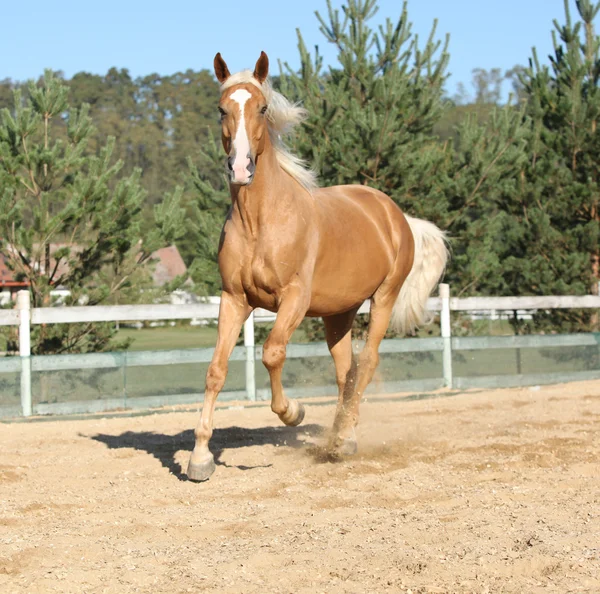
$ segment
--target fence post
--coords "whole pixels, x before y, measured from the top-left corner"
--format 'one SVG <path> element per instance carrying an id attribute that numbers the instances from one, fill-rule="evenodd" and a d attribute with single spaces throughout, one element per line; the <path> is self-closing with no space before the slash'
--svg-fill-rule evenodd
<path id="1" fill-rule="evenodd" d="M 443 339 L 443 375 L 445 386 L 449 388 L 453 388 L 452 355 L 450 305 L 450 289 L 448 284 L 442 283 L 439 286 L 439 295 L 441 299 L 441 315 L 440 319 L 441 325 L 441 335 Z"/>
<path id="2" fill-rule="evenodd" d="M 255 348 L 254 325 L 254 313 L 252 312 L 244 324 L 244 344 L 246 351 L 246 371 L 245 375 L 246 385 L 246 395 L 248 400 L 252 401 L 256 400 L 255 362 Z"/>
<path id="3" fill-rule="evenodd" d="M 30 320 L 30 294 L 28 290 L 20 290 L 17 295 L 17 308 L 19 311 L 19 353 L 21 360 L 21 379 L 20 383 L 22 412 L 24 417 L 31 416 L 32 412 L 31 377 L 31 367 Z"/>

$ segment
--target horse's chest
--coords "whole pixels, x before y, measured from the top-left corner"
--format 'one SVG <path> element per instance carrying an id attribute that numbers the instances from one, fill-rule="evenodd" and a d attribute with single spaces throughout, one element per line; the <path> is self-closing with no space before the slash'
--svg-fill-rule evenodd
<path id="1" fill-rule="evenodd" d="M 238 242 L 233 239 L 238 239 L 232 232 L 224 246 L 223 255 L 236 253 L 238 263 L 234 276 L 238 278 L 250 304 L 254 307 L 261 307 L 273 310 L 277 308 L 282 292 L 293 277 L 297 276 L 294 271 L 298 270 L 297 254 L 289 250 L 287 245 L 282 246 L 275 241 L 262 237 L 254 241 Z M 231 257 L 225 259 L 231 262 Z"/>
<path id="2" fill-rule="evenodd" d="M 255 253 L 247 261 L 241 270 L 242 281 L 242 285 L 250 304 L 256 307 L 262 307 L 273 309 L 276 305 L 283 286 L 282 280 L 279 272 L 268 259 L 264 255 Z"/>

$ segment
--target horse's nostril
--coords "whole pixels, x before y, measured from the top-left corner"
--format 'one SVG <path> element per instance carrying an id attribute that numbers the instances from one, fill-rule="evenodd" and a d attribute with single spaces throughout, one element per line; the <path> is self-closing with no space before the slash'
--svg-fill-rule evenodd
<path id="1" fill-rule="evenodd" d="M 249 164 L 247 165 L 247 169 L 251 176 L 252 175 L 253 175 L 255 171 L 255 164 L 254 160 L 250 157 L 248 157 L 249 161 Z"/>
<path id="2" fill-rule="evenodd" d="M 233 164 L 234 160 L 233 157 L 229 157 L 227 161 L 228 170 L 233 171 Z"/>

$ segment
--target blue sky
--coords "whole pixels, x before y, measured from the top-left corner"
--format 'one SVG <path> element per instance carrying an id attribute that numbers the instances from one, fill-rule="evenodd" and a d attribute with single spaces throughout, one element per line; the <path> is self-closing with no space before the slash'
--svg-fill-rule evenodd
<path id="1" fill-rule="evenodd" d="M 100 2 L 30 0 L 26 2 L 11 2 L 2 8 L 4 21 L 0 38 L 0 79 L 22 80 L 40 75 L 46 67 L 63 71 L 68 78 L 78 71 L 104 73 L 111 67 L 128 68 L 134 76 L 153 73 L 170 74 L 180 70 L 210 68 L 215 53 L 221 50 L 232 72 L 253 65 L 261 50 L 265 50 L 275 65 L 278 58 L 296 67 L 299 62 L 295 29 L 300 28 L 309 48 L 317 43 L 328 64 L 335 61 L 335 50 L 325 42 L 318 28 L 315 10 L 326 13 L 326 0 L 261 0 L 254 2 L 250 0 L 157 2 L 153 0 L 104 0 Z M 421 39 L 429 33 L 434 18 L 438 19 L 438 37 L 450 32 L 450 79 L 447 90 L 453 94 L 459 81 L 465 83 L 471 92 L 471 70 L 476 67 L 509 69 L 516 64 L 526 64 L 534 45 L 545 62 L 552 48 L 550 34 L 553 19 L 564 20 L 563 0 L 408 0 L 409 17 Z M 379 0 L 380 10 L 374 22 L 382 22 L 386 17 L 397 18 L 402 8 L 402 0 Z M 343 0 L 333 0 L 334 6 L 340 6 Z M 575 16 L 575 0 L 569 0 Z"/>

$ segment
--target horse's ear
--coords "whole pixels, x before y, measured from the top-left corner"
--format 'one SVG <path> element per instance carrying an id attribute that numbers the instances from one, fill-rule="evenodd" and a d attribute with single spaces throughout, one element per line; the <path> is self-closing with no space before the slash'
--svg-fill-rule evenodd
<path id="1" fill-rule="evenodd" d="M 226 63 L 219 52 L 216 55 L 214 59 L 214 69 L 216 77 L 221 84 L 222 84 L 230 77 L 230 73 Z"/>
<path id="2" fill-rule="evenodd" d="M 257 61 L 253 74 L 254 78 L 258 79 L 258 82 L 262 84 L 266 79 L 268 75 L 269 64 L 269 60 L 267 54 L 263 51 L 261 51 L 261 55 Z"/>

